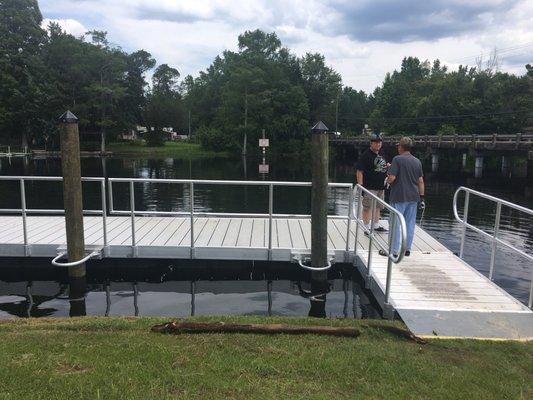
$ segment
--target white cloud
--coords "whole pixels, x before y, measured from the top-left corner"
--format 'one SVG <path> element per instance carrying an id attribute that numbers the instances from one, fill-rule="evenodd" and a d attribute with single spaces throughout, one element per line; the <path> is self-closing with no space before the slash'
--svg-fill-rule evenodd
<path id="1" fill-rule="evenodd" d="M 74 19 L 56 19 L 44 18 L 41 25 L 46 30 L 50 22 L 54 22 L 58 24 L 64 31 L 76 37 L 83 35 L 84 33 L 88 31 L 83 24 L 78 21 Z"/>
<path id="2" fill-rule="evenodd" d="M 107 31 L 109 40 L 129 51 L 144 49 L 150 52 L 159 63 L 167 63 L 177 68 L 184 75 L 189 74 L 196 75 L 210 65 L 214 58 L 226 49 L 233 50 L 237 49 L 237 36 L 247 30 L 260 29 L 277 32 L 283 43 L 299 56 L 309 52 L 320 52 L 326 56 L 327 63 L 341 73 L 345 84 L 370 92 L 382 81 L 386 73 L 398 68 L 403 57 L 412 56 L 432 60 L 438 58 L 451 67 L 461 64 L 475 65 L 476 56 L 482 53 L 488 54 L 496 47 L 501 49 L 502 70 L 522 74 L 525 61 L 533 62 L 533 57 L 528 57 L 533 51 L 533 2 L 529 0 L 460 0 L 407 0 L 397 3 L 390 0 L 361 0 L 357 2 L 336 0 L 243 0 L 236 2 L 221 0 L 98 0 L 41 0 L 41 11 L 47 19 L 57 20 L 64 29 L 76 35 L 94 29 Z"/>

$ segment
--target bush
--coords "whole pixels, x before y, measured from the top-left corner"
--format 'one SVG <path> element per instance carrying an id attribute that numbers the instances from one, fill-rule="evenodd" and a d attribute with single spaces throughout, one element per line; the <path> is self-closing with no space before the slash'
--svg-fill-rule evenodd
<path id="1" fill-rule="evenodd" d="M 151 132 L 146 135 L 146 145 L 149 147 L 160 147 L 164 146 L 164 144 L 166 136 L 162 131 L 154 131 L 156 132 Z"/>
<path id="2" fill-rule="evenodd" d="M 215 151 L 223 151 L 234 150 L 239 147 L 235 142 L 234 138 L 229 135 L 225 134 L 220 130 L 214 128 L 202 127 L 197 130 L 196 135 L 200 143 L 203 148 Z"/>
<path id="3" fill-rule="evenodd" d="M 446 124 L 443 124 L 437 132 L 437 135 L 441 136 L 444 135 L 452 135 L 456 134 L 456 130 L 454 126 Z"/>

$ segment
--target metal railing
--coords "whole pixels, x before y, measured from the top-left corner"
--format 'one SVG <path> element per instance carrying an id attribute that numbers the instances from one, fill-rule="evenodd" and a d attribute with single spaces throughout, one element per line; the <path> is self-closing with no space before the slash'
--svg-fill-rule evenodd
<path id="1" fill-rule="evenodd" d="M 505 206 L 533 217 L 533 210 L 521 206 L 499 198 L 477 191 L 464 187 L 459 187 L 456 191 L 453 198 L 453 212 L 456 220 L 462 224 L 462 231 L 459 256 L 462 260 L 464 253 L 464 248 L 466 237 L 466 232 L 467 228 L 472 230 L 491 240 L 491 255 L 489 269 L 489 279 L 493 281 L 494 266 L 497 247 L 499 243 L 530 261 L 533 261 L 533 255 L 528 254 L 509 243 L 503 240 L 498 237 L 499 232 L 502 206 Z M 468 216 L 471 194 L 496 203 L 496 211 L 495 216 L 494 231 L 492 235 L 489 233 L 468 223 Z M 457 202 L 460 192 L 465 192 L 464 200 L 463 219 L 459 218 Z M 533 302 L 533 267 L 531 271 L 530 293 L 527 307 L 532 308 Z"/>
<path id="2" fill-rule="evenodd" d="M 529 145 L 533 144 L 533 134 L 515 133 L 517 134 L 489 134 L 479 135 L 475 134 L 471 135 L 415 135 L 411 137 L 415 145 L 450 144 L 502 144 Z M 337 138 L 333 137 L 329 139 L 331 142 L 348 143 L 358 143 L 368 144 L 368 136 L 363 135 Z M 396 142 L 400 140 L 402 136 L 394 135 L 392 136 L 385 136 L 384 139 L 387 142 Z"/>
<path id="3" fill-rule="evenodd" d="M 13 208 L 5 209 L 0 209 L 0 213 L 17 214 L 22 214 L 23 236 L 26 255 L 29 255 L 29 244 L 27 225 L 27 218 L 28 214 L 48 214 L 65 215 L 64 209 L 31 209 L 27 208 L 26 195 L 26 187 L 25 182 L 32 181 L 63 182 L 63 177 L 36 176 L 0 176 L 0 181 L 19 181 L 21 208 L 17 209 Z M 82 182 L 100 182 L 101 200 L 102 210 L 83 210 L 83 215 L 101 215 L 103 232 L 104 248 L 108 247 L 107 246 L 106 205 L 106 197 L 105 178 L 93 177 L 82 177 Z"/>
<path id="4" fill-rule="evenodd" d="M 387 269 L 385 295 L 385 305 L 389 307 L 392 273 L 392 263 L 397 264 L 401 262 L 405 254 L 407 233 L 405 220 L 402 214 L 397 210 L 362 186 L 358 184 L 353 188 L 352 205 L 352 210 L 357 203 L 357 209 L 352 211 L 356 222 L 354 253 L 354 262 L 356 261 L 359 232 L 360 228 L 368 235 L 369 241 L 367 259 L 367 278 L 371 277 L 372 265 L 373 246 L 375 245 L 387 255 Z M 389 212 L 389 230 L 386 243 L 381 235 L 377 235 L 374 230 L 374 222 L 377 204 L 379 204 Z M 370 215 L 370 229 L 367 228 L 360 217 L 362 209 L 363 196 L 368 196 L 371 200 Z M 400 243 L 398 254 L 393 254 L 393 245 L 397 232 L 395 228 L 398 222 L 400 235 L 399 239 Z"/>
<path id="5" fill-rule="evenodd" d="M 312 187 L 312 182 L 257 181 L 213 180 L 169 179 L 135 178 L 108 178 L 109 208 L 110 215 L 131 215 L 131 240 L 132 252 L 135 254 L 137 248 L 135 234 L 135 215 L 144 215 L 190 216 L 190 259 L 195 258 L 194 250 L 195 244 L 194 221 L 195 217 L 245 218 L 268 218 L 268 259 L 270 260 L 272 256 L 272 223 L 274 219 L 279 218 L 295 219 L 302 218 L 311 218 L 310 214 L 277 214 L 273 212 L 274 204 L 274 187 Z M 234 213 L 200 212 L 194 210 L 194 198 L 195 188 L 200 185 L 254 186 L 268 187 L 268 213 Z M 189 186 L 189 209 L 185 211 L 141 211 L 135 209 L 135 183 L 179 184 Z M 115 210 L 113 198 L 113 183 L 129 183 L 129 196 L 130 210 Z M 330 215 L 329 218 L 348 219 L 346 252 L 349 252 L 350 227 L 353 196 L 349 196 L 350 200 L 347 216 Z M 342 188 L 351 190 L 353 185 L 349 183 L 328 183 L 329 188 Z"/>

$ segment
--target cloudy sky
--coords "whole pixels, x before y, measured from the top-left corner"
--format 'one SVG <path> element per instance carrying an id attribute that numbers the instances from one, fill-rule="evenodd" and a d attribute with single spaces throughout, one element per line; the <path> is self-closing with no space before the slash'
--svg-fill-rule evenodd
<path id="1" fill-rule="evenodd" d="M 328 63 L 342 75 L 344 84 L 370 92 L 382 82 L 385 73 L 399 67 L 402 57 L 411 55 L 430 60 L 438 58 L 452 68 L 462 64 L 474 65 L 481 54 L 486 60 L 496 47 L 500 60 L 500 70 L 521 74 L 525 72 L 524 64 L 533 62 L 533 1 L 529 0 L 305 0 L 242 0 L 238 1 L 218 0 L 39 0 L 45 23 L 51 20 L 57 21 L 67 31 L 77 36 L 94 29 L 107 31 L 110 42 L 128 51 L 144 49 L 150 52 L 159 63 L 167 63 L 177 68 L 183 76 L 190 74 L 195 76 L 212 62 L 213 58 L 224 50 L 237 48 L 237 36 L 246 30 L 259 29 L 276 32 L 284 44 L 299 56 L 309 52 L 319 52 L 325 55 Z"/>

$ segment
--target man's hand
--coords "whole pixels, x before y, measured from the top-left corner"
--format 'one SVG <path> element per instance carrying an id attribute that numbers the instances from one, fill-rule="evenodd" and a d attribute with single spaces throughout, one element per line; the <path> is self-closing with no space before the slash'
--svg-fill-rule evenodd
<path id="1" fill-rule="evenodd" d="M 420 201 L 418 203 L 418 209 L 421 211 L 425 210 L 426 206 L 424 197 L 422 194 L 420 197 Z"/>

